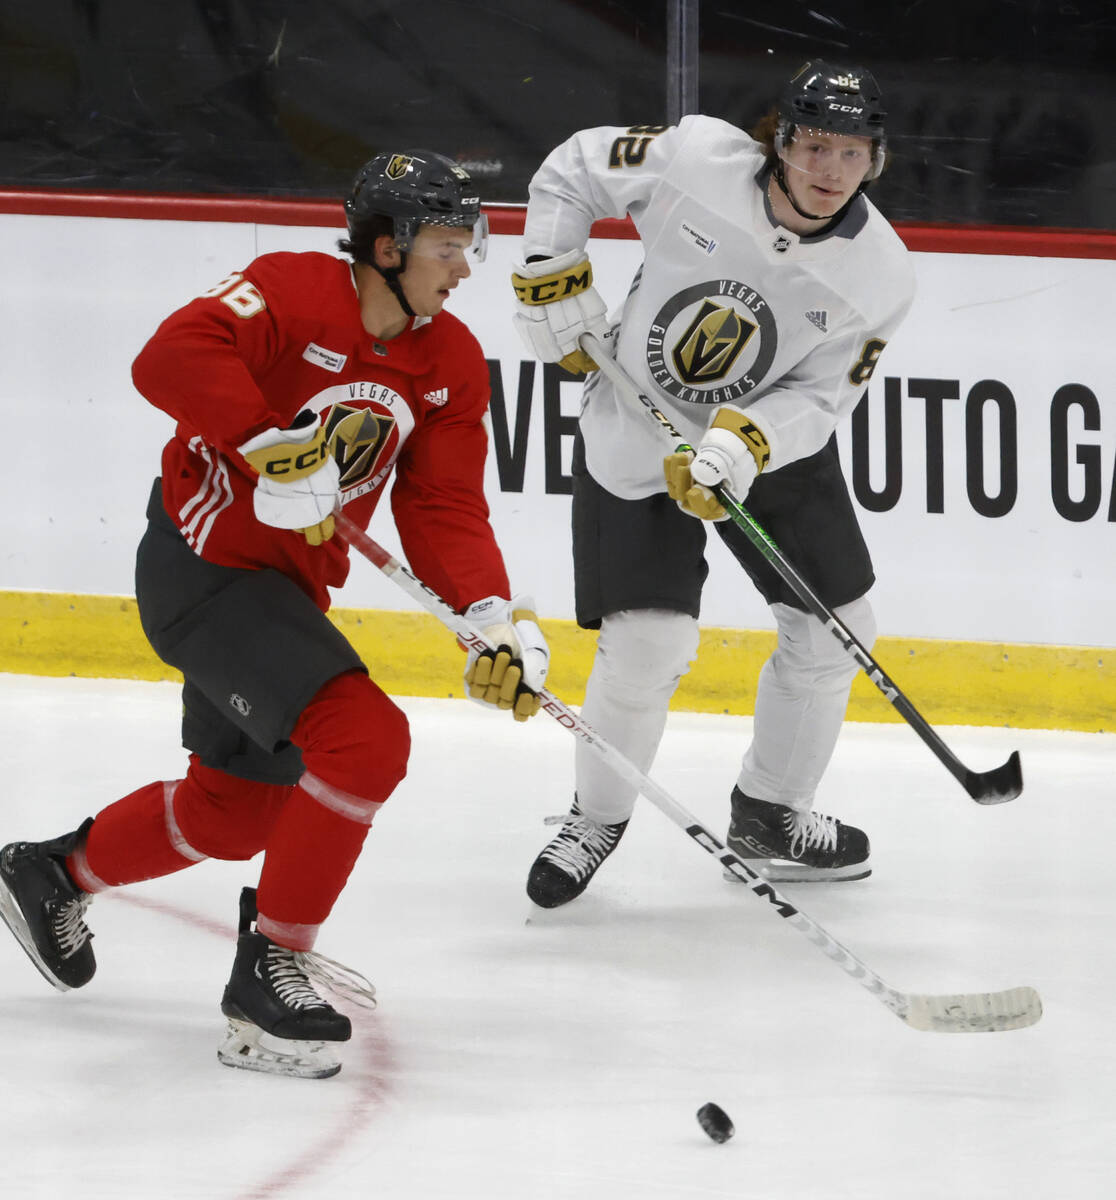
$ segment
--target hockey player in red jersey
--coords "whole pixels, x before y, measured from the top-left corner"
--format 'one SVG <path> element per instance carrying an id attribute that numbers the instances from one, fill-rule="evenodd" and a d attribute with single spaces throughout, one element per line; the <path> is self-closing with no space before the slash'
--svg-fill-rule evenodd
<path id="1" fill-rule="evenodd" d="M 347 545 L 334 532 L 334 508 L 366 526 L 394 469 L 391 512 L 413 571 L 483 629 L 501 653 L 469 655 L 465 672 L 469 695 L 526 719 L 536 711 L 549 655 L 529 597 L 512 597 L 483 491 L 489 373 L 478 341 L 443 305 L 485 249 L 486 223 L 468 174 L 439 154 L 411 151 L 376 156 L 359 172 L 346 205 L 349 236 L 338 244 L 349 260 L 319 253 L 264 254 L 167 318 L 140 353 L 132 371 L 137 390 L 177 422 L 148 504 L 148 528 L 137 552 L 136 591 L 144 631 L 158 654 L 183 673 L 183 744 L 190 753 L 185 778 L 151 783 L 110 805 L 75 831 L 50 841 L 12 843 L 0 851 L 0 913 L 47 980 L 63 990 L 85 985 L 96 969 L 84 913 L 97 891 L 179 871 L 208 857 L 243 861 L 263 852 L 258 889 L 244 889 L 235 962 L 221 1003 L 230 1031 L 218 1055 L 226 1065 L 315 1077 L 341 1069 L 318 1043 L 347 1040 L 352 1026 L 314 987 L 315 980 L 371 1004 L 372 987 L 311 949 L 350 873 L 375 815 L 405 774 L 410 744 L 406 716 L 371 679 L 353 648 L 323 614 L 348 572 Z"/>

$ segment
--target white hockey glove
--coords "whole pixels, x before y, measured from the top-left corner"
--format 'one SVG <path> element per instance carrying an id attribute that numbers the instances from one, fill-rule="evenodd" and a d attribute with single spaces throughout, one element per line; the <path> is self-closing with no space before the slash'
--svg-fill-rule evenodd
<path id="1" fill-rule="evenodd" d="M 677 452 L 664 458 L 664 473 L 669 494 L 687 514 L 706 520 L 721 521 L 729 515 L 712 490 L 725 483 L 738 501 L 743 502 L 755 479 L 769 460 L 770 450 L 766 437 L 742 411 L 729 404 L 720 408 L 697 449 L 696 455 L 686 452 Z"/>
<path id="2" fill-rule="evenodd" d="M 533 598 L 523 595 L 508 600 L 495 596 L 474 602 L 463 614 L 496 649 L 479 651 L 470 647 L 464 676 L 467 691 L 471 699 L 503 709 L 511 709 L 515 721 L 525 721 L 539 710 L 540 700 L 536 693 L 544 686 L 549 664 L 549 649 L 536 617 Z"/>
<path id="3" fill-rule="evenodd" d="M 253 504 L 256 520 L 276 528 L 301 531 L 310 545 L 317 546 L 330 539 L 334 531 L 333 511 L 339 499 L 339 470 L 333 458 L 318 416 L 305 409 L 288 429 L 269 428 L 237 448 L 258 475 Z"/>
<path id="4" fill-rule="evenodd" d="M 605 304 L 593 286 L 592 268 L 584 251 L 575 249 L 560 255 L 519 266 L 511 279 L 518 301 L 514 323 L 525 347 L 532 356 L 544 362 L 557 362 L 572 373 L 581 374 L 597 369 L 597 364 L 580 348 L 578 339 L 582 333 L 590 332 L 603 339 L 608 334 Z"/>

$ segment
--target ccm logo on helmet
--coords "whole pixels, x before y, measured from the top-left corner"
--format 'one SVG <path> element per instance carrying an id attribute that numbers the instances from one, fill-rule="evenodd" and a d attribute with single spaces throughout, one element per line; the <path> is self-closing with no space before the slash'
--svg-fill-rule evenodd
<path id="1" fill-rule="evenodd" d="M 860 106 L 856 106 L 836 104 L 830 104 L 831 111 L 841 112 L 858 115 L 863 113 L 864 109 Z"/>

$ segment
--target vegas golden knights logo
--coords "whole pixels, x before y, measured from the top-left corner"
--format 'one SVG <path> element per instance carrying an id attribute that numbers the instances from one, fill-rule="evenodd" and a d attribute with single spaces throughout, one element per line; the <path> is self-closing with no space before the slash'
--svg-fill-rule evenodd
<path id="1" fill-rule="evenodd" d="M 403 179 L 414 160 L 411 156 L 397 154 L 392 156 L 385 170 L 385 175 L 389 178 L 394 180 Z"/>
<path id="2" fill-rule="evenodd" d="M 734 307 L 717 304 L 705 298 L 693 320 L 672 351 L 672 360 L 680 380 L 691 386 L 723 379 L 728 374 L 740 353 L 757 329 L 757 325 L 745 319 Z"/>
<path id="3" fill-rule="evenodd" d="M 387 440 L 395 424 L 395 419 L 386 415 L 378 416 L 366 408 L 355 408 L 345 404 L 335 404 L 326 422 L 326 435 L 339 470 L 341 488 L 346 489 L 358 485 L 372 476 Z"/>

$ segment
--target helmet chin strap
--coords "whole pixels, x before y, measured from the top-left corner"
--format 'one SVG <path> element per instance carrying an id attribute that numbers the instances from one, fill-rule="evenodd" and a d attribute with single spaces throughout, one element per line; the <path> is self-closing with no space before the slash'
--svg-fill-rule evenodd
<path id="1" fill-rule="evenodd" d="M 406 268 L 406 253 L 400 251 L 400 263 L 397 267 L 382 268 L 373 261 L 371 265 L 381 276 L 401 307 L 407 317 L 412 318 L 416 316 L 404 293 L 399 277 Z"/>
<path id="2" fill-rule="evenodd" d="M 781 157 L 777 157 L 773 173 L 774 180 L 797 214 L 805 219 L 812 220 L 826 220 L 824 216 L 810 213 L 804 210 L 797 202 L 791 193 L 784 176 L 783 161 Z"/>
<path id="3" fill-rule="evenodd" d="M 785 180 L 783 165 L 783 159 L 777 155 L 773 173 L 775 182 L 797 214 L 805 219 L 817 221 L 826 221 L 832 225 L 839 221 L 856 198 L 865 190 L 866 181 L 862 183 L 853 194 L 838 211 L 828 218 L 823 215 L 812 214 L 803 209 L 794 198 Z"/>

